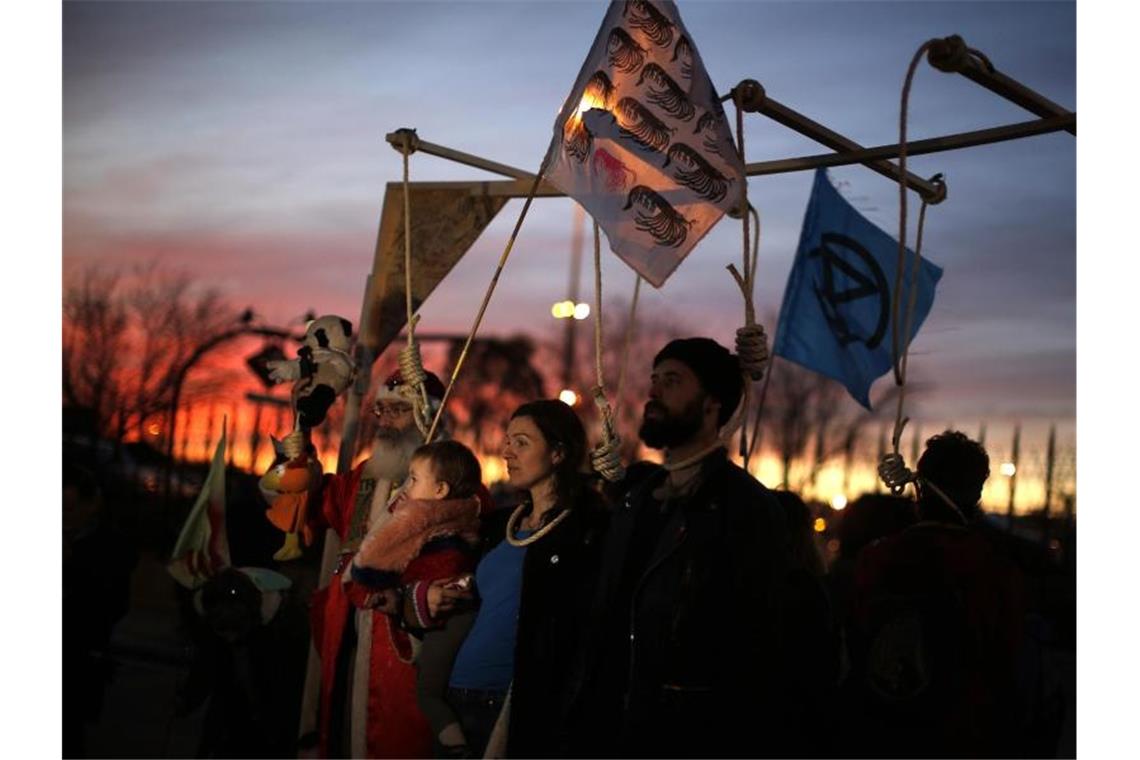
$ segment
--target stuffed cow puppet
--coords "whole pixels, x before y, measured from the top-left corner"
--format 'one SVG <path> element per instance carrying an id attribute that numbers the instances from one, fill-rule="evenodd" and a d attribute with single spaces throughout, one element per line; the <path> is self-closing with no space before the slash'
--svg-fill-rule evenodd
<path id="1" fill-rule="evenodd" d="M 297 428 L 304 433 L 323 422 L 335 399 L 348 388 L 355 374 L 355 367 L 350 353 L 352 326 L 348 320 L 335 315 L 326 315 L 309 322 L 296 360 L 268 362 L 271 378 L 278 382 L 294 381 L 293 399 Z M 274 556 L 279 562 L 297 558 L 302 554 L 301 547 L 311 545 L 314 540 L 306 520 L 309 499 L 321 480 L 321 466 L 312 449 L 281 462 L 282 454 L 275 441 L 279 460 L 263 477 L 259 485 L 270 503 L 267 519 L 285 533 L 284 544 Z"/>

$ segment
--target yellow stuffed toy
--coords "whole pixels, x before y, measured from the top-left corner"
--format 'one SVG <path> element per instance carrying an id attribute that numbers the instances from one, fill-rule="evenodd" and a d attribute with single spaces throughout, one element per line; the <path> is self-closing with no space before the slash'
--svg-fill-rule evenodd
<path id="1" fill-rule="evenodd" d="M 259 486 L 271 503 L 266 515 L 271 523 L 286 534 L 284 544 L 274 556 L 274 560 L 285 561 L 302 557 L 301 545 L 312 545 L 314 538 L 307 516 L 310 497 L 316 490 L 322 476 L 321 465 L 316 458 L 303 453 L 297 457 L 274 466 L 259 480 Z"/>

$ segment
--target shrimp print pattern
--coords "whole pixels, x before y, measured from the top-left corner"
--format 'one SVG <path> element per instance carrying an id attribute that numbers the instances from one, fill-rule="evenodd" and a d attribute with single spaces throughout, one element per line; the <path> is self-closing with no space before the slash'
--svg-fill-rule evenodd
<path id="1" fill-rule="evenodd" d="M 646 0 L 626 0 L 622 15 L 628 17 L 630 28 L 642 30 L 650 41 L 661 47 L 669 47 L 672 43 L 674 32 L 674 27 L 672 23 Z"/>
<path id="2" fill-rule="evenodd" d="M 682 184 L 691 189 L 703 198 L 713 202 L 719 202 L 725 198 L 729 186 L 734 180 L 727 177 L 712 165 L 695 150 L 687 145 L 677 142 L 668 149 L 666 167 L 671 163 L 675 166 L 673 176 Z"/>
<path id="3" fill-rule="evenodd" d="M 650 103 L 659 107 L 669 115 L 683 121 L 691 121 L 696 109 L 689 100 L 685 92 L 662 67 L 655 63 L 649 63 L 642 68 L 638 83 L 639 87 L 648 80 L 648 94 L 647 99 Z"/>
<path id="4" fill-rule="evenodd" d="M 745 167 L 734 149 L 727 118 L 691 37 L 672 0 L 616 0 L 610 3 L 589 53 L 558 117 L 548 180 L 583 205 L 605 231 L 613 251 L 649 281 L 658 287 L 732 205 L 733 187 L 739 189 Z"/>
<path id="5" fill-rule="evenodd" d="M 692 223 L 680 214 L 658 193 L 643 185 L 637 185 L 630 191 L 624 211 L 636 206 L 636 227 L 640 230 L 647 232 L 662 246 L 677 247 L 683 244 Z"/>

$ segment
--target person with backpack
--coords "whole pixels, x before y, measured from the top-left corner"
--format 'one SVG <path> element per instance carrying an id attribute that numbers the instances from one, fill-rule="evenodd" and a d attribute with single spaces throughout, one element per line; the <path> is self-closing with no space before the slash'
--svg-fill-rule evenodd
<path id="1" fill-rule="evenodd" d="M 1017 666 L 1025 607 L 1021 573 L 978 528 L 982 487 L 989 474 L 989 459 L 983 447 L 959 432 L 948 431 L 930 438 L 918 463 L 918 523 L 868 546 L 857 558 L 848 641 L 853 669 L 847 683 L 849 725 L 846 738 L 851 756 L 910 757 L 1001 757 L 1016 754 L 1017 716 L 1016 695 Z"/>

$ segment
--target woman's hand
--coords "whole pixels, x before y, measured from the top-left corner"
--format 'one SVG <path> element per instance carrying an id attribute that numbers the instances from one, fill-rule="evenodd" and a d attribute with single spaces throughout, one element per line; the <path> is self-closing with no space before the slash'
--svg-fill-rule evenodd
<path id="1" fill-rule="evenodd" d="M 471 587 L 472 579 L 470 575 L 434 580 L 429 586 L 427 592 L 427 602 L 429 615 L 433 618 L 452 613 L 461 603 L 474 599 L 474 593 Z"/>

